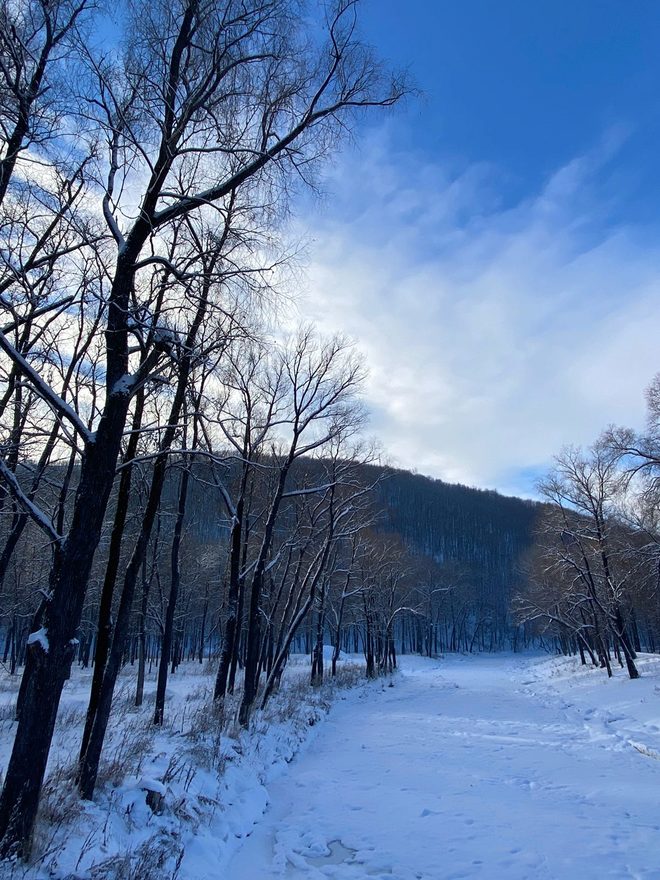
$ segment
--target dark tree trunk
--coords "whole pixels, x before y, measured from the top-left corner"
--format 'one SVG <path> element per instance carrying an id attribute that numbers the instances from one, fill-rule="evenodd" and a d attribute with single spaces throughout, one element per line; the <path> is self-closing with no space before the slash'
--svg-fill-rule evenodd
<path id="1" fill-rule="evenodd" d="M 620 606 L 617 604 L 615 614 L 618 639 L 620 643 L 624 655 L 629 678 L 634 680 L 640 677 L 634 661 L 636 656 L 633 648 L 629 641 L 626 630 Z"/>
<path id="2" fill-rule="evenodd" d="M 334 678 L 336 675 L 337 669 L 337 665 L 340 655 L 340 651 L 343 616 L 345 604 L 345 592 L 343 592 L 341 597 L 336 630 L 336 634 L 331 663 L 331 673 Z"/>
<path id="3" fill-rule="evenodd" d="M 142 592 L 140 613 L 138 627 L 138 668 L 135 699 L 135 706 L 139 707 L 143 704 L 146 660 L 146 622 L 148 607 L 148 600 L 150 588 L 150 580 L 147 576 L 147 562 L 145 558 L 142 564 Z"/>
<path id="4" fill-rule="evenodd" d="M 160 446 L 160 454 L 155 460 L 149 494 L 139 535 L 125 574 L 116 623 L 98 698 L 98 703 L 88 740 L 87 748 L 80 761 L 79 788 L 83 799 L 92 799 L 103 745 L 110 715 L 113 693 L 127 643 L 129 621 L 139 572 L 146 554 L 153 526 L 160 504 L 160 500 L 165 479 L 169 451 L 176 435 L 180 413 L 184 402 L 191 365 L 190 356 L 182 359 L 168 421 Z M 206 300 L 202 298 L 186 341 L 187 349 L 191 348 L 204 313 L 203 308 Z"/>
<path id="5" fill-rule="evenodd" d="M 322 684 L 324 673 L 324 659 L 323 655 L 325 620 L 325 602 L 326 590 L 325 583 L 323 580 L 319 596 L 315 643 L 313 651 L 313 658 L 311 674 L 311 685 L 318 686 Z"/>
<path id="6" fill-rule="evenodd" d="M 234 515 L 230 540 L 230 555 L 228 597 L 228 613 L 214 690 L 214 699 L 219 699 L 225 696 L 228 690 L 233 691 L 233 675 L 230 687 L 228 687 L 230 670 L 235 667 L 238 650 L 238 636 L 242 607 L 242 596 L 244 585 L 240 575 L 243 539 L 243 520 L 248 471 L 244 464 L 236 509 Z"/>
<path id="7" fill-rule="evenodd" d="M 178 505 L 171 552 L 171 576 L 170 589 L 166 611 L 162 645 L 157 684 L 154 719 L 154 725 L 162 725 L 164 718 L 165 699 L 168 673 L 168 660 L 172 644 L 174 625 L 174 618 L 180 583 L 180 549 L 187 499 L 190 471 L 190 466 L 186 464 L 181 476 Z"/>
<path id="8" fill-rule="evenodd" d="M 260 610 L 267 558 L 272 545 L 276 520 L 293 456 L 292 452 L 280 470 L 277 486 L 264 530 L 264 535 L 252 580 L 247 628 L 247 647 L 245 667 L 243 695 L 239 710 L 239 722 L 242 727 L 247 727 L 258 688 L 258 678 L 257 674 L 261 642 L 261 625 Z"/>
<path id="9" fill-rule="evenodd" d="M 166 471 L 167 453 L 164 453 L 156 460 L 148 499 L 140 533 L 126 571 L 113 635 L 99 695 L 97 709 L 89 736 L 88 747 L 80 762 L 79 786 L 82 798 L 90 800 L 93 796 L 100 758 L 110 715 L 113 693 L 127 644 L 130 615 L 133 603 L 139 571 L 144 560 L 153 526 L 159 506 Z M 167 448 L 171 445 L 172 438 L 166 431 Z M 178 419 L 178 411 L 174 419 Z"/>
<path id="10" fill-rule="evenodd" d="M 144 394 L 141 389 L 136 396 L 136 404 L 132 424 L 132 431 L 123 461 L 126 467 L 122 470 L 104 580 L 101 593 L 94 658 L 94 667 L 86 718 L 79 755 L 79 763 L 82 762 L 88 746 L 92 728 L 100 700 L 100 695 L 112 634 L 112 606 L 115 586 L 120 565 L 121 547 L 130 499 L 132 476 L 132 461 L 137 451 L 139 436 L 138 430 L 141 424 L 144 405 Z"/>
<path id="11" fill-rule="evenodd" d="M 48 642 L 47 652 L 37 645 L 31 648 L 33 662 L 27 676 L 28 684 L 22 700 L 16 736 L 0 800 L 0 855 L 6 856 L 15 851 L 24 856 L 29 853 L 31 838 L 63 685 L 69 676 L 77 630 L 80 621 L 89 575 L 112 485 L 128 404 L 128 396 L 110 394 L 94 441 L 89 443 L 83 462 L 70 531 L 67 538 L 56 552 L 49 580 L 50 599 L 45 608 L 43 625 Z"/>

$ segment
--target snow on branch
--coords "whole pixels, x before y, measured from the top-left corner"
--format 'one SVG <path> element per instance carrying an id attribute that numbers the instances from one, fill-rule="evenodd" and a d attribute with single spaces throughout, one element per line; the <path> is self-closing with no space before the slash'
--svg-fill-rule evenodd
<path id="1" fill-rule="evenodd" d="M 315 494 L 321 494 L 338 485 L 338 481 L 333 481 L 322 485 L 318 485 L 313 487 L 291 490 L 282 494 L 282 498 L 289 498 Z"/>
<path id="2" fill-rule="evenodd" d="M 36 631 L 30 634 L 27 640 L 27 646 L 37 645 L 42 649 L 44 653 L 48 653 L 50 647 L 47 632 L 47 630 L 43 627 Z"/>
<path id="3" fill-rule="evenodd" d="M 71 406 L 63 400 L 28 362 L 11 344 L 7 339 L 4 333 L 0 330 L 0 350 L 5 352 L 17 368 L 33 386 L 37 392 L 57 413 L 71 424 L 87 444 L 93 442 L 93 436 Z"/>
<path id="4" fill-rule="evenodd" d="M 6 334 L 10 333 L 27 322 L 55 310 L 64 309 L 72 303 L 75 297 L 73 295 L 69 295 L 53 303 L 48 303 L 30 312 L 29 316 L 21 317 L 15 316 L 14 320 L 0 328 L 1 332 Z M 10 308 L 1 295 L 0 298 L 0 304 L 5 308 Z"/>
<path id="5" fill-rule="evenodd" d="M 44 531 L 45 531 L 53 542 L 58 543 L 63 542 L 63 536 L 56 531 L 51 522 L 44 512 L 29 498 L 20 486 L 14 473 L 6 466 L 5 462 L 0 459 L 0 475 L 4 481 L 15 500 L 19 502 L 33 521 Z"/>

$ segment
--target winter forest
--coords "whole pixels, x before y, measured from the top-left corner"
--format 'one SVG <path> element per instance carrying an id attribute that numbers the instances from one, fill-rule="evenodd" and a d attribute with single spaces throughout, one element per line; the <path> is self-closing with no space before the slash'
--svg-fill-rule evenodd
<path id="1" fill-rule="evenodd" d="M 0 0 L 0 878 L 96 880 L 242 878 L 482 878 L 657 877 L 660 871 L 657 812 L 660 724 L 660 376 L 647 375 L 645 403 L 628 423 L 604 396 L 593 431 L 574 418 L 555 447 L 535 458 L 533 491 L 511 492 L 494 478 L 480 481 L 389 448 L 391 411 L 408 419 L 395 358 L 408 357 L 414 387 L 444 381 L 416 361 L 414 346 L 385 333 L 391 374 L 380 375 L 374 341 L 309 310 L 315 283 L 301 218 L 323 216 L 349 160 L 384 127 L 424 114 L 429 83 L 420 83 L 412 58 L 399 65 L 371 31 L 367 0 L 121 0 Z M 421 444 L 427 416 L 436 455 L 443 454 L 443 429 L 429 402 L 412 422 Z M 353 257 L 347 252 L 327 282 L 341 304 Z M 486 422 L 476 431 L 478 457 L 497 441 Z M 375 166 L 360 176 L 388 192 L 387 170 Z M 387 312 L 390 295 L 383 284 L 376 311 Z M 465 230 L 442 237 L 460 249 Z M 477 410 L 488 413 L 486 385 Z"/>

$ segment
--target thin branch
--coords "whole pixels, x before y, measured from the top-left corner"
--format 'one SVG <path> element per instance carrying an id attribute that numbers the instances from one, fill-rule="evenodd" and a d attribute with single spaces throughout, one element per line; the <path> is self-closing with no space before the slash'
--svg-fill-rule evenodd
<path id="1" fill-rule="evenodd" d="M 15 475 L 6 465 L 4 461 L 0 458 L 0 473 L 11 494 L 18 503 L 22 506 L 33 521 L 44 531 L 45 531 L 53 543 L 59 544 L 65 539 L 55 529 L 51 522 L 44 512 L 32 501 L 31 501 L 18 482 Z"/>

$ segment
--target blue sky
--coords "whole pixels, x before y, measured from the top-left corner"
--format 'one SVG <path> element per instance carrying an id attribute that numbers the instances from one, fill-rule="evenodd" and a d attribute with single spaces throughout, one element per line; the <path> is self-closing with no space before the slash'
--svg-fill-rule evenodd
<path id="1" fill-rule="evenodd" d="M 617 162 L 628 210 L 641 217 L 655 214 L 660 190 L 656 162 L 660 131 L 660 3 L 653 0 L 439 0 L 365 0 L 361 25 L 368 39 L 397 66 L 409 68 L 424 93 L 424 100 L 410 112 L 407 136 L 417 148 L 465 161 L 495 163 L 506 173 L 501 195 L 515 198 L 540 185 L 547 176 L 581 152 L 590 149 L 606 129 L 620 127 L 629 136 Z"/>
<path id="2" fill-rule="evenodd" d="M 590 443 L 609 422 L 643 425 L 644 389 L 660 365 L 660 2 L 598 0 L 459 0 L 363 0 L 362 33 L 384 59 L 408 69 L 424 94 L 403 109 L 359 128 L 355 142 L 330 169 L 323 205 L 306 206 L 300 225 L 309 240 L 309 281 L 299 309 L 328 330 L 344 330 L 356 340 L 371 369 L 367 393 L 373 427 L 395 464 L 451 480 L 533 496 L 534 481 L 565 442 Z"/>

